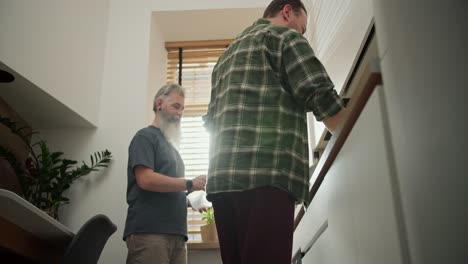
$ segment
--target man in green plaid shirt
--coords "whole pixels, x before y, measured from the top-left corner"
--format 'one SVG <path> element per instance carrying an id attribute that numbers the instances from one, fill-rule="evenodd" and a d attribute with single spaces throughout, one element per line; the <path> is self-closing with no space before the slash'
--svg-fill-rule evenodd
<path id="1" fill-rule="evenodd" d="M 274 0 L 265 11 L 264 18 L 258 20 L 240 34 L 220 57 L 213 71 L 211 99 L 204 123 L 211 135 L 210 158 L 207 188 L 208 197 L 213 203 L 223 263 L 291 263 L 294 210 L 295 201 L 307 203 L 309 189 L 307 129 L 306 112 L 312 111 L 318 121 L 322 121 L 333 132 L 344 114 L 343 104 L 325 70 L 303 35 L 306 29 L 307 17 L 305 8 L 300 0 Z"/>

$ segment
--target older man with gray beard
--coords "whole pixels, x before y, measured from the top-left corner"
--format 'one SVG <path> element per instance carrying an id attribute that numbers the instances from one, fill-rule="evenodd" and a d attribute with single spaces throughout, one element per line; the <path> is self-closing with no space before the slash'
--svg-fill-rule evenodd
<path id="1" fill-rule="evenodd" d="M 184 164 L 177 150 L 180 139 L 180 122 L 184 108 L 184 91 L 182 87 L 176 84 L 169 84 L 162 87 L 155 96 L 153 106 L 155 117 L 151 125 L 138 131 L 132 140 L 129 149 L 129 155 L 127 171 L 127 199 L 128 207 L 127 216 L 123 239 L 126 241 L 128 249 L 127 263 L 164 263 L 185 264 L 187 260 L 186 246 L 187 236 L 187 203 L 185 191 L 204 190 L 206 182 L 206 176 L 199 176 L 191 180 L 185 180 L 184 175 Z"/>

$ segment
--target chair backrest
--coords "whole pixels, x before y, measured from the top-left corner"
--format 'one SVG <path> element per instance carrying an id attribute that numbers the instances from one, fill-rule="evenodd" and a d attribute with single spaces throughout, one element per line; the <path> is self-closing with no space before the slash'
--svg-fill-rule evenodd
<path id="1" fill-rule="evenodd" d="M 89 219 L 80 229 L 68 246 L 64 255 L 60 263 L 63 264 L 96 264 L 108 239 L 117 229 L 116 225 L 105 215 L 99 214 Z"/>

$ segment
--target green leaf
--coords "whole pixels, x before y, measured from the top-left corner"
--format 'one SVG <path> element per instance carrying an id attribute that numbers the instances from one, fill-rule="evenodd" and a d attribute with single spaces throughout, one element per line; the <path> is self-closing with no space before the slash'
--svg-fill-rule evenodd
<path id="1" fill-rule="evenodd" d="M 26 146 L 29 152 L 28 160 L 27 164 L 23 164 L 23 161 L 18 161 L 11 151 L 4 147 L 0 146 L 0 157 L 6 160 L 14 170 L 19 180 L 25 198 L 33 204 L 42 209 L 56 208 L 61 205 L 69 203 L 69 199 L 62 194 L 68 189 L 75 180 L 92 172 L 96 172 L 108 167 L 111 161 L 112 155 L 108 150 L 93 152 L 90 156 L 91 165 L 89 167 L 83 160 L 80 166 L 77 161 L 63 158 L 64 152 L 51 152 L 45 141 L 41 140 L 31 144 L 29 138 L 37 132 L 27 133 L 27 127 L 22 127 L 18 128 L 17 124 L 9 119 L 0 115 L 0 124 L 4 125 L 8 128 L 15 134 L 20 137 Z"/>
<path id="2" fill-rule="evenodd" d="M 215 222 L 214 215 L 214 211 L 212 207 L 210 208 L 208 208 L 206 212 L 202 212 L 201 215 L 202 213 L 202 220 L 206 220 L 207 225 L 211 224 Z"/>

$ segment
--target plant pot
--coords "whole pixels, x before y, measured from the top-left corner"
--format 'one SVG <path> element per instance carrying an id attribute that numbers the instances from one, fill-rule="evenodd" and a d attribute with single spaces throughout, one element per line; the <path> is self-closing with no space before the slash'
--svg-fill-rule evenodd
<path id="1" fill-rule="evenodd" d="M 202 241 L 203 242 L 217 242 L 218 240 L 217 232 L 215 224 L 210 224 L 208 225 L 200 226 Z"/>

